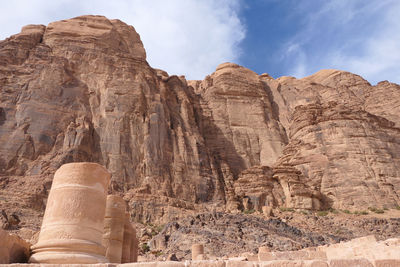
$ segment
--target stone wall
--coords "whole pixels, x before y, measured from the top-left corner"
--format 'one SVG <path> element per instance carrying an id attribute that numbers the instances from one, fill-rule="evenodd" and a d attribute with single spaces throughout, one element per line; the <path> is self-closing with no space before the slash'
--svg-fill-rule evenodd
<path id="1" fill-rule="evenodd" d="M 74 264 L 117 263 L 127 263 L 137 261 L 138 241 L 136 237 L 136 232 L 130 221 L 130 214 L 126 212 L 126 204 L 122 197 L 114 195 L 107 196 L 111 175 L 104 167 L 96 163 L 82 162 L 65 164 L 59 168 L 55 174 L 49 196 L 38 241 L 35 245 L 31 247 L 32 253 L 29 263 L 56 264 Z M 16 262 L 5 258 L 4 263 Z"/>
<path id="2" fill-rule="evenodd" d="M 249 254 L 247 256 L 214 260 L 206 260 L 208 255 L 203 255 L 203 260 L 196 260 L 179 262 L 175 261 L 127 263 L 123 264 L 97 264 L 94 266 L 103 267 L 163 267 L 178 267 L 182 266 L 211 267 L 232 267 L 237 266 L 244 267 L 248 266 L 259 267 L 267 266 L 304 267 L 326 267 L 330 266 L 334 267 L 339 266 L 345 267 L 347 266 L 396 267 L 400 266 L 400 238 L 394 238 L 377 242 L 374 236 L 367 236 L 365 237 L 357 238 L 350 241 L 324 246 L 308 248 L 297 251 L 280 251 L 270 252 L 267 248 L 263 247 L 259 252 L 258 256 Z M 3 231 L 0 231 L 1 241 L 6 240 L 5 245 L 0 247 L 0 263 L 5 263 L 26 262 L 30 245 L 17 237 L 10 235 Z M 33 267 L 43 266 L 40 264 L 25 264 L 22 266 Z M 72 264 L 52 264 L 55 266 L 61 266 L 66 267 Z M 5 264 L 4 267 L 10 266 L 19 267 L 18 264 L 9 265 Z M 94 264 L 81 264 L 81 266 L 91 266 Z"/>
<path id="3" fill-rule="evenodd" d="M 258 262 L 233 260 L 217 261 L 212 260 L 198 261 L 172 262 L 174 261 L 164 262 L 145 262 L 121 264 L 84 264 L 79 266 L 84 267 L 268 267 L 342 267 L 360 266 L 365 267 L 396 267 L 400 266 L 400 259 L 395 259 L 377 260 L 371 261 L 361 258 L 357 259 L 347 259 L 323 261 L 321 260 L 298 260 L 294 261 L 286 260 L 278 260 Z M 39 264 L 5 264 L 1 267 L 44 267 Z M 63 267 L 76 266 L 69 264 L 57 265 Z"/>
<path id="4" fill-rule="evenodd" d="M 30 244 L 19 237 L 15 235 L 10 234 L 0 228 L 0 264 L 15 263 L 27 262 L 29 256 L 29 252 Z"/>

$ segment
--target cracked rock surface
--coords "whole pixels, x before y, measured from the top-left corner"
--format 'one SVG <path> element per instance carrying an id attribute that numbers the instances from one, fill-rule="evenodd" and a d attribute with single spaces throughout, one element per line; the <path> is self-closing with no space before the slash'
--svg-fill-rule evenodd
<path id="1" fill-rule="evenodd" d="M 139 223 L 165 224 L 189 216 L 213 211 L 237 214 L 243 212 L 261 212 L 264 206 L 308 211 L 333 209 L 353 212 L 374 209 L 394 209 L 400 205 L 400 85 L 384 81 L 373 86 L 360 76 L 340 70 L 322 70 L 306 78 L 282 77 L 275 79 L 266 74 L 261 75 L 233 63 L 223 63 L 202 81 L 188 81 L 182 76 L 170 75 L 164 71 L 152 68 L 146 61 L 146 52 L 138 34 L 133 27 L 118 20 L 110 20 L 102 16 L 83 16 L 44 25 L 29 25 L 22 28 L 21 32 L 0 42 L 0 210 L 16 215 L 20 221 L 15 228 L 28 237 L 38 230 L 55 170 L 65 163 L 85 161 L 101 163 L 113 174 L 109 193 L 121 194 L 128 204 L 132 220 Z"/>

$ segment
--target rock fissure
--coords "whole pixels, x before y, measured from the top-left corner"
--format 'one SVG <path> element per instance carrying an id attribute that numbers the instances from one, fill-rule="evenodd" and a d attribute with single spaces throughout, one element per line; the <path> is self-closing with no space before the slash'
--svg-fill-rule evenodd
<path id="1" fill-rule="evenodd" d="M 1 201 L 1 209 L 13 212 L 21 208 L 20 218 L 38 228 L 39 214 L 43 211 L 54 172 L 64 163 L 88 161 L 103 164 L 112 174 L 110 192 L 124 195 L 134 220 L 146 223 L 164 223 L 198 212 L 212 211 L 240 213 L 245 212 L 270 213 L 272 209 L 282 208 L 307 211 L 331 209 L 355 211 L 365 210 L 369 207 L 393 209 L 400 205 L 400 99 L 399 85 L 385 81 L 372 86 L 360 76 L 340 70 L 322 70 L 306 78 L 282 77 L 274 79 L 267 74 L 260 75 L 235 63 L 223 63 L 202 81 L 188 81 L 182 76 L 170 75 L 164 71 L 151 68 L 146 60 L 146 53 L 139 36 L 133 28 L 118 20 L 110 20 L 101 16 L 83 16 L 51 23 L 47 27 L 40 25 L 27 25 L 20 33 L 0 42 L 0 181 L 5 181 L 0 188 L 0 200 L 11 198 L 9 202 Z"/>

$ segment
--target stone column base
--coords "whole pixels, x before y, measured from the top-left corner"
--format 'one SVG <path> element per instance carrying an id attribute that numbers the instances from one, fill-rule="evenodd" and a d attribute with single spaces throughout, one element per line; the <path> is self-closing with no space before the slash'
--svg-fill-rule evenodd
<path id="1" fill-rule="evenodd" d="M 107 257 L 103 256 L 105 253 L 105 248 L 98 244 L 83 240 L 70 239 L 68 240 L 61 240 L 49 241 L 43 242 L 39 245 L 32 246 L 32 251 L 33 253 L 29 260 L 30 263 L 41 263 L 64 264 L 83 264 L 108 263 Z"/>

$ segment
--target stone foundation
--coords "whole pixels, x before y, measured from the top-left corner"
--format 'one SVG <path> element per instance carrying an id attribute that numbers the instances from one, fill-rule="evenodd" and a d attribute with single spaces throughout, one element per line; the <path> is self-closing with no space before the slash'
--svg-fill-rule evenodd
<path id="1" fill-rule="evenodd" d="M 317 260 L 299 260 L 295 261 L 283 260 L 264 261 L 260 262 L 248 261 L 228 260 L 222 261 L 211 260 L 193 261 L 177 262 L 171 261 L 167 262 L 144 262 L 120 264 L 82 264 L 78 265 L 68 264 L 6 264 L 0 266 L 5 267 L 78 267 L 153 267 L 353 267 L 357 266 L 362 267 L 400 267 L 400 259 L 394 260 L 395 259 L 378 260 L 370 261 L 363 258 L 357 259 L 339 259 L 327 261 Z"/>
<path id="2" fill-rule="evenodd" d="M 270 252 L 267 247 L 260 247 L 258 257 L 245 257 L 231 258 L 227 260 L 196 260 L 180 262 L 172 261 L 146 262 L 118 264 L 80 264 L 79 267 L 90 267 L 94 266 L 103 267 L 178 267 L 182 266 L 205 267 L 263 267 L 265 266 L 278 267 L 282 266 L 287 267 L 345 267 L 349 266 L 396 267 L 400 267 L 400 238 L 394 238 L 377 242 L 373 235 L 355 239 L 350 241 L 324 246 L 307 248 L 302 250 L 296 251 Z M 22 266 L 31 267 L 61 267 L 78 266 L 70 264 L 6 264 L 0 266 L 9 267 L 18 267 Z M 0 262 L 6 262 L 4 256 L 4 245 L 0 249 Z M 0 231 L 0 234 L 10 240 L 7 233 Z M 8 247 L 13 247 L 13 243 L 8 242 Z M 201 252 L 199 248 L 195 247 L 196 252 Z M 25 246 L 25 253 L 28 246 Z"/>
<path id="3" fill-rule="evenodd" d="M 269 251 L 269 247 L 260 247 L 258 255 L 253 254 L 246 257 L 230 258 L 222 258 L 227 260 L 206 260 L 203 244 L 192 244 L 192 261 L 179 262 L 173 261 L 131 263 L 137 261 L 138 243 L 135 230 L 130 221 L 130 214 L 125 211 L 125 201 L 119 196 L 106 196 L 110 176 L 106 169 L 96 163 L 71 163 L 62 166 L 55 174 L 47 205 L 38 243 L 32 247 L 31 264 L 9 264 L 25 262 L 29 256 L 29 244 L 17 237 L 0 230 L 0 262 L 6 266 L 51 267 L 60 266 L 67 267 L 77 263 L 79 267 L 91 266 L 108 267 L 124 266 L 129 267 L 139 266 L 146 267 L 169 266 L 173 267 L 186 266 L 244 267 L 248 266 L 257 267 L 269 266 L 302 267 L 342 267 L 351 266 L 400 267 L 400 238 L 394 238 L 378 242 L 373 235 L 354 239 L 350 241 L 324 246 L 308 248 L 297 251 L 285 251 L 281 252 Z"/>

